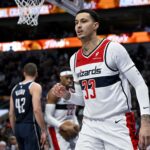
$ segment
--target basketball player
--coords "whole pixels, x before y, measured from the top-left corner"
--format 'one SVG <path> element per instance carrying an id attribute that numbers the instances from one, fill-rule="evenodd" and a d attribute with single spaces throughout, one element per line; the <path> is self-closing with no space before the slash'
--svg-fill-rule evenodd
<path id="1" fill-rule="evenodd" d="M 148 93 L 148 89 L 141 75 L 135 66 L 124 47 L 118 43 L 111 41 L 107 39 L 100 39 L 97 35 L 97 30 L 99 26 L 99 21 L 97 13 L 92 10 L 81 10 L 76 14 L 75 21 L 75 30 L 78 38 L 81 40 L 82 46 L 70 59 L 70 64 L 73 75 L 75 82 L 75 89 L 76 93 L 66 90 L 65 87 L 60 84 L 56 84 L 53 88 L 53 93 L 58 96 L 75 103 L 76 104 L 85 104 L 84 111 L 83 125 L 76 146 L 76 150 L 138 150 L 138 141 L 135 135 L 135 122 L 133 114 L 131 110 L 131 99 L 129 85 L 128 80 L 135 89 L 138 101 L 140 106 L 141 118 L 141 126 L 139 134 L 139 144 L 142 149 L 146 149 L 146 148 L 150 143 L 150 106 Z"/>
<path id="2" fill-rule="evenodd" d="M 45 119 L 49 127 L 50 128 L 48 128 L 51 140 L 52 145 L 54 150 L 73 150 L 75 146 L 76 139 L 77 139 L 76 135 L 78 134 L 79 127 L 77 118 L 75 112 L 76 114 L 76 106 L 72 104 L 70 104 L 62 98 L 59 98 L 51 93 L 51 88 L 48 93 L 47 100 L 46 108 L 45 113 Z M 61 69 L 60 76 L 60 83 L 68 89 L 73 87 L 73 79 L 72 74 L 69 67 L 65 67 Z M 61 135 L 60 130 L 63 130 L 65 134 L 66 137 L 63 137 L 63 135 Z"/>
<path id="3" fill-rule="evenodd" d="M 25 78 L 22 82 L 18 83 L 13 89 L 11 93 L 10 104 L 9 117 L 11 125 L 17 139 L 19 145 L 19 149 L 22 150 L 40 150 L 42 146 L 43 147 L 46 140 L 46 128 L 41 107 L 41 101 L 40 103 L 42 89 L 40 85 L 33 81 L 36 79 L 37 75 L 37 66 L 33 63 L 29 63 L 25 65 L 23 70 L 23 74 Z M 40 133 L 39 126 L 41 130 L 41 138 L 39 136 Z M 41 139 L 41 143 L 40 142 Z"/>

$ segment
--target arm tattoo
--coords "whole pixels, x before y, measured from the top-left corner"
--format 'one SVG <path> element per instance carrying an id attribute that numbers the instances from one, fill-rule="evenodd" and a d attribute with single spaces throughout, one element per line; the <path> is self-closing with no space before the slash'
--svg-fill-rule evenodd
<path id="1" fill-rule="evenodd" d="M 144 115 L 142 115 L 141 118 L 142 121 L 145 121 L 150 124 L 150 115 L 146 114 Z"/>

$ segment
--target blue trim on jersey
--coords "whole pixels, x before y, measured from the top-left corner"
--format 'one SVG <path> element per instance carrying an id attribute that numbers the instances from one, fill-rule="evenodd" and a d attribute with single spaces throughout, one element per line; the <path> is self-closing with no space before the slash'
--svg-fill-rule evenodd
<path id="1" fill-rule="evenodd" d="M 110 43 L 111 42 L 109 42 L 106 47 L 105 50 L 105 56 L 104 54 L 105 60 L 104 58 L 106 66 L 112 71 L 116 72 L 117 70 L 118 72 L 118 69 L 114 69 L 109 66 L 107 62 L 107 55 L 106 57 L 107 53 L 107 49 Z"/>
<path id="2" fill-rule="evenodd" d="M 127 106 L 129 111 L 131 111 L 130 107 L 129 106 L 129 100 L 127 94 L 126 95 L 124 88 L 123 87 L 122 80 L 121 83 L 122 90 L 126 98 Z"/>
<path id="3" fill-rule="evenodd" d="M 95 84 L 96 88 L 109 86 L 118 82 L 121 81 L 119 77 L 119 74 L 115 74 L 117 75 L 110 76 L 106 76 L 98 77 L 87 79 L 80 80 L 80 84 L 83 91 L 84 87 L 83 85 L 82 87 L 82 81 L 87 80 L 87 81 L 91 79 L 95 80 L 96 86 Z M 88 85 L 88 89 L 91 88 L 91 85 Z"/>
<path id="4" fill-rule="evenodd" d="M 67 104 L 56 104 L 56 107 L 54 108 L 63 110 L 65 109 L 66 111 L 68 109 Z"/>
<path id="5" fill-rule="evenodd" d="M 75 73 L 76 63 L 77 52 L 75 53 L 74 66 L 74 71 Z"/>

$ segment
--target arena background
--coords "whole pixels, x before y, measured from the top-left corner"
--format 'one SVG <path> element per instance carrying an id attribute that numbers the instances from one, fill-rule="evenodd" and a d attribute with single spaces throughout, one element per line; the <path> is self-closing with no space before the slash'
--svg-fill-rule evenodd
<path id="1" fill-rule="evenodd" d="M 11 90 L 16 83 L 22 80 L 22 68 L 25 63 L 29 62 L 33 62 L 37 64 L 39 73 L 37 81 L 43 86 L 43 97 L 42 101 L 44 107 L 45 101 L 45 97 L 49 88 L 59 80 L 59 70 L 62 66 L 69 65 L 69 57 L 82 45 L 76 37 L 74 30 L 74 16 L 67 12 L 70 8 L 69 7 L 65 10 L 49 2 L 45 2 L 41 10 L 39 18 L 39 25 L 34 27 L 23 25 L 18 25 L 17 22 L 19 12 L 15 2 L 12 0 L 0 0 L 0 141 L 3 140 L 9 143 L 9 138 L 12 134 L 8 119 L 9 97 Z M 94 9 L 99 13 L 101 21 L 98 33 L 100 37 L 104 37 L 122 43 L 127 49 L 135 64 L 143 76 L 149 88 L 150 86 L 150 18 L 150 1 L 148 0 L 143 1 L 141 0 L 91 0 L 84 0 L 84 8 L 90 8 Z M 133 102 L 133 109 L 136 113 L 137 117 L 137 129 L 139 125 L 139 109 L 134 90 L 132 94 Z M 78 113 L 79 118 L 82 118 L 82 107 Z M 78 0 L 66 0 L 74 3 Z M 62 0 L 57 0 L 58 5 Z"/>

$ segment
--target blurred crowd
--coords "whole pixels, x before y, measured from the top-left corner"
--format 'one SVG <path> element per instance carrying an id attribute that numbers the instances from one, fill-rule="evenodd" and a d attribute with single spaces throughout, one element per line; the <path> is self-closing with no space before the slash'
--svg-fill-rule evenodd
<path id="1" fill-rule="evenodd" d="M 23 79 L 22 76 L 22 69 L 24 65 L 25 64 L 29 62 L 33 62 L 37 64 L 38 68 L 38 75 L 37 82 L 39 82 L 43 87 L 44 94 L 48 92 L 47 91 L 52 85 L 53 84 L 59 80 L 59 68 L 60 68 L 65 65 L 69 65 L 68 60 L 69 62 L 69 54 L 63 51 L 58 53 L 58 51 L 37 51 L 19 52 L 15 53 L 10 51 L 11 52 L 0 53 L 0 96 L 6 95 L 10 95 L 10 93 L 14 85 Z"/>
<path id="2" fill-rule="evenodd" d="M 8 119 L 4 120 L 6 119 L 1 119 L 0 117 L 0 150 L 18 150 L 18 146 L 17 143 L 15 135 L 14 137 L 10 126 L 9 120 Z"/>
<path id="3" fill-rule="evenodd" d="M 25 64 L 29 62 L 33 62 L 37 64 L 38 68 L 38 75 L 37 82 L 38 82 L 42 85 L 43 89 L 43 93 L 44 97 L 50 87 L 59 80 L 59 71 L 62 66 L 69 66 L 69 60 L 70 56 L 74 53 L 74 50 L 66 49 L 61 49 L 57 50 L 49 50 L 37 51 L 19 52 L 15 52 L 11 51 L 7 52 L 1 52 L 0 55 L 0 96 L 9 96 L 12 89 L 14 85 L 23 79 L 22 76 L 22 69 L 24 65 Z M 142 74 L 148 86 L 150 87 L 150 77 L 149 79 L 150 71 L 150 54 L 146 47 L 140 44 L 139 44 L 137 48 L 138 49 L 128 49 L 131 57 L 135 63 L 136 66 Z"/>

